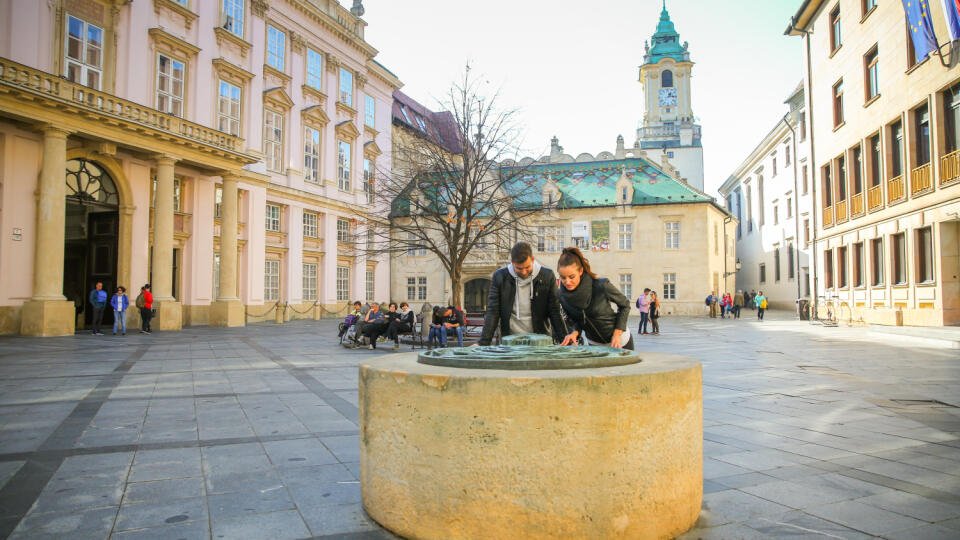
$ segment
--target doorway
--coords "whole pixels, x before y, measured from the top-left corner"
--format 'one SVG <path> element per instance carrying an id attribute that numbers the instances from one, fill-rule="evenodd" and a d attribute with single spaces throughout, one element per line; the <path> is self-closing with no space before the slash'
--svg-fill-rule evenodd
<path id="1" fill-rule="evenodd" d="M 466 282 L 464 286 L 464 307 L 466 312 L 471 313 L 481 313 L 485 312 L 487 301 L 491 280 L 487 278 L 478 278 Z"/>
<path id="2" fill-rule="evenodd" d="M 115 183 L 104 170 L 93 162 L 82 159 L 74 159 L 67 162 L 66 173 L 66 207 L 64 261 L 64 296 L 75 304 L 78 329 L 89 326 L 92 321 L 92 310 L 87 297 L 97 282 L 102 282 L 109 299 L 115 291 L 117 284 L 119 212 L 119 202 Z M 113 310 L 105 309 L 102 325 L 109 326 L 113 323 Z"/>

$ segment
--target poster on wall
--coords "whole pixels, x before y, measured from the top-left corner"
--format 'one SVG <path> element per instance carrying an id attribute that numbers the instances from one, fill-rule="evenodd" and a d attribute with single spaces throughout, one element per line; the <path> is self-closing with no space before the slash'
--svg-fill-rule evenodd
<path id="1" fill-rule="evenodd" d="M 572 222 L 572 228 L 571 239 L 573 244 L 582 250 L 587 249 L 589 242 L 589 234 L 588 227 L 589 223 L 585 221 Z"/>
<path id="2" fill-rule="evenodd" d="M 609 221 L 604 220 L 602 221 L 591 221 L 591 251 L 608 251 L 610 246 L 610 228 Z"/>

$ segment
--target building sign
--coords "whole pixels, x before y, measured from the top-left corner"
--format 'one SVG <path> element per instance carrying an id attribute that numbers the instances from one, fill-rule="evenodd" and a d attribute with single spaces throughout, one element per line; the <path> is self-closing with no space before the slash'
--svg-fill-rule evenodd
<path id="1" fill-rule="evenodd" d="M 589 242 L 589 234 L 588 227 L 589 223 L 585 221 L 579 221 L 575 222 L 572 222 L 572 229 L 571 240 L 575 246 L 581 249 L 587 249 Z"/>
<path id="2" fill-rule="evenodd" d="M 604 220 L 602 221 L 591 221 L 591 251 L 608 251 L 610 247 L 610 228 L 609 221 Z"/>

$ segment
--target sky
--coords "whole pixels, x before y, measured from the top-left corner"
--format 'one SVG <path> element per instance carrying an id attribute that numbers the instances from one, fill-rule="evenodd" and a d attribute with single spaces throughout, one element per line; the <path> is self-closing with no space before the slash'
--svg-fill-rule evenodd
<path id="1" fill-rule="evenodd" d="M 502 106 L 519 111 L 523 135 L 523 155 L 537 157 L 549 153 L 550 138 L 556 134 L 566 154 L 613 152 L 617 135 L 622 134 L 629 148 L 643 115 L 643 93 L 638 78 L 645 42 L 655 32 L 663 0 L 365 0 L 366 40 L 380 52 L 375 59 L 396 74 L 404 84 L 402 91 L 431 109 L 439 111 L 442 98 L 468 65 L 492 89 L 499 89 Z M 702 126 L 706 192 L 716 197 L 716 190 L 788 110 L 783 102 L 802 79 L 801 40 L 782 34 L 802 0 L 667 0 L 667 8 L 682 42 L 688 40 L 692 67 L 692 110 Z M 339 0 L 348 9 L 353 0 Z"/>

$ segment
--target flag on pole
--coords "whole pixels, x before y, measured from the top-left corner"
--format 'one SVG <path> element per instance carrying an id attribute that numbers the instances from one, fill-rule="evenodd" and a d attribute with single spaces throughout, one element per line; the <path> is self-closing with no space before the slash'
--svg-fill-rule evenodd
<path id="1" fill-rule="evenodd" d="M 960 40 L 960 0 L 942 0 L 942 5 L 946 22 L 952 41 Z"/>
<path id="2" fill-rule="evenodd" d="M 914 47 L 916 63 L 921 62 L 933 51 L 938 49 L 938 43 L 933 26 L 929 0 L 902 0 L 902 2 L 909 27 L 909 31 Z"/>

